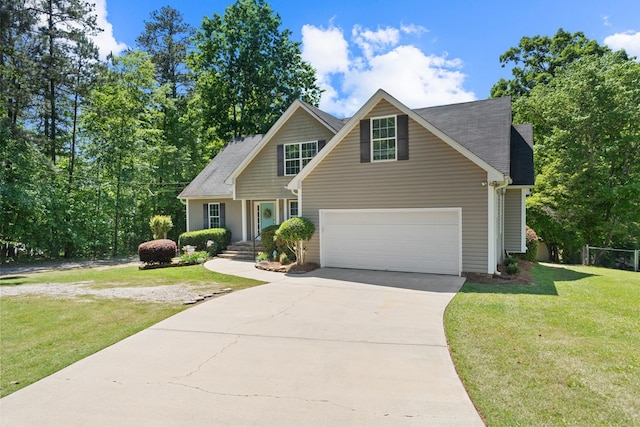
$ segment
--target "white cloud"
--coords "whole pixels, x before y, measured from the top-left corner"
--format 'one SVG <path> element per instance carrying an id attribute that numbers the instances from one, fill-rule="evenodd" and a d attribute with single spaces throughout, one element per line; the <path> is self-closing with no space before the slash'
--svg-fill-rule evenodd
<path id="1" fill-rule="evenodd" d="M 111 53 L 115 55 L 119 54 L 127 48 L 127 44 L 116 41 L 115 36 L 114 38 L 112 24 L 107 19 L 107 9 L 106 0 L 95 0 L 95 12 L 97 16 L 97 24 L 103 31 L 92 37 L 93 41 L 99 49 L 100 58 L 103 60 Z"/>
<path id="2" fill-rule="evenodd" d="M 622 33 L 618 33 L 608 36 L 604 39 L 604 43 L 612 49 L 615 50 L 625 49 L 630 56 L 637 56 L 636 60 L 640 62 L 640 31 L 637 32 L 630 31 Z"/>
<path id="3" fill-rule="evenodd" d="M 414 45 L 401 43 L 401 34 L 419 34 L 427 30 L 421 27 L 403 25 L 400 29 L 389 27 L 373 31 L 356 25 L 352 30 L 352 40 L 351 45 L 345 38 L 342 29 L 331 26 L 326 29 L 306 24 L 303 28 L 303 58 L 311 63 L 317 70 L 318 85 L 324 90 L 320 104 L 321 109 L 340 116 L 351 116 L 377 90 L 382 88 L 411 108 L 425 107 L 474 100 L 475 94 L 464 89 L 463 85 L 466 76 L 460 71 L 463 63 L 460 59 L 448 59 L 446 54 L 440 56 L 426 54 Z"/>
<path id="4" fill-rule="evenodd" d="M 424 33 L 428 32 L 428 29 L 422 26 L 417 25 L 413 24 L 405 25 L 406 24 L 401 24 L 401 31 L 406 34 L 415 34 L 420 35 Z"/>

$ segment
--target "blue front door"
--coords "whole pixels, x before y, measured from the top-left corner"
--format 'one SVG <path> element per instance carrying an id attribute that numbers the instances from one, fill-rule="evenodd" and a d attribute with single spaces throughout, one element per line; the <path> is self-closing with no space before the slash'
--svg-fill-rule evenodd
<path id="1" fill-rule="evenodd" d="M 265 228 L 276 223 L 275 220 L 276 219 L 275 212 L 275 204 L 272 202 L 263 202 L 258 205 L 259 207 L 259 229 L 260 231 Z"/>

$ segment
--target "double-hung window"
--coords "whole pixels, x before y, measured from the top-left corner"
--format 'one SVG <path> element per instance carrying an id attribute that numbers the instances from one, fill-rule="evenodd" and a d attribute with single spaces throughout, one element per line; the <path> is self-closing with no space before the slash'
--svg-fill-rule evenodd
<path id="1" fill-rule="evenodd" d="M 299 216 L 298 207 L 298 201 L 296 200 L 290 200 L 288 201 L 289 205 L 289 218 L 291 218 Z"/>
<path id="2" fill-rule="evenodd" d="M 396 128 L 396 116 L 388 116 L 390 117 L 373 118 L 371 121 L 371 157 L 372 161 L 391 161 L 397 159 Z"/>
<path id="3" fill-rule="evenodd" d="M 220 203 L 208 203 L 208 214 L 209 228 L 220 228 L 221 226 Z"/>
<path id="4" fill-rule="evenodd" d="M 318 141 L 312 141 L 310 142 L 292 143 L 284 145 L 284 159 L 285 175 L 290 176 L 295 175 L 317 154 L 318 148 Z"/>

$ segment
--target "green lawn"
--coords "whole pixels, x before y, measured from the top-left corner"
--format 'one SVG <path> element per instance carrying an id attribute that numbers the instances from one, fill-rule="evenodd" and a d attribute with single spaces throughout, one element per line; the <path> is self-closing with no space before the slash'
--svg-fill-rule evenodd
<path id="1" fill-rule="evenodd" d="M 592 267 L 535 265 L 533 271 L 535 284 L 527 286 L 465 284 L 461 291 L 452 301 L 445 314 L 445 327 L 454 362 L 471 398 L 489 426 L 588 425 L 640 425 L 640 274 Z"/>
<path id="2" fill-rule="evenodd" d="M 162 320 L 188 307 L 178 303 L 154 303 L 123 299 L 98 298 L 85 296 L 65 299 L 48 297 L 43 295 L 0 296 L 0 397 L 5 396 Z M 140 271 L 135 267 L 97 268 L 27 274 L 0 278 L 0 287 L 19 286 L 24 284 L 89 282 L 90 286 L 101 287 L 130 286 L 170 286 L 176 284 L 186 284 L 202 290 L 214 290 L 228 287 L 236 290 L 264 283 L 258 281 L 214 273 L 199 265 L 195 266 Z"/>

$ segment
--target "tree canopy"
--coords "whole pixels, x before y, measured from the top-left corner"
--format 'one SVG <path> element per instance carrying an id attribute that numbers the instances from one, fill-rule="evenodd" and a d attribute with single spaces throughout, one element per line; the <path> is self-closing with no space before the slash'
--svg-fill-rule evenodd
<path id="1" fill-rule="evenodd" d="M 538 84 L 546 84 L 555 76 L 557 72 L 572 62 L 585 56 L 601 56 L 610 51 L 608 47 L 599 45 L 597 41 L 589 39 L 581 32 L 569 33 L 560 28 L 553 37 L 537 35 L 532 37 L 522 37 L 518 45 L 509 49 L 499 57 L 502 67 L 506 67 L 510 63 L 514 65 L 512 71 L 513 79 L 501 79 L 491 88 L 491 97 L 512 96 L 516 97 L 525 95 Z"/>
<path id="2" fill-rule="evenodd" d="M 539 84 L 530 91 L 528 96 L 518 98 L 515 104 L 516 120 L 533 122 L 536 136 L 535 154 L 537 165 L 537 177 L 535 191 L 528 201 L 530 222 L 548 244 L 564 250 L 567 258 L 576 253 L 583 244 L 602 246 L 635 246 L 640 244 L 640 130 L 640 63 L 626 59 L 624 52 L 609 52 L 601 56 L 585 55 L 562 68 L 545 84 Z"/>
<path id="3" fill-rule="evenodd" d="M 281 19 L 264 0 L 238 0 L 225 10 L 224 15 L 214 14 L 211 18 L 205 17 L 194 39 L 194 49 L 189 56 L 189 63 L 197 77 L 196 84 L 196 95 L 193 106 L 203 137 L 214 137 L 225 142 L 231 138 L 266 132 L 269 128 L 296 98 L 315 104 L 319 102 L 320 91 L 316 84 L 315 70 L 301 58 L 300 43 L 290 40 L 290 30 L 280 30 Z"/>

